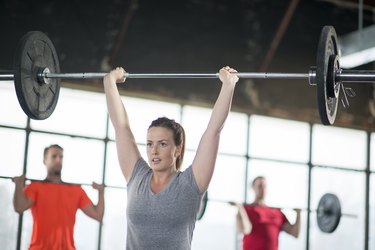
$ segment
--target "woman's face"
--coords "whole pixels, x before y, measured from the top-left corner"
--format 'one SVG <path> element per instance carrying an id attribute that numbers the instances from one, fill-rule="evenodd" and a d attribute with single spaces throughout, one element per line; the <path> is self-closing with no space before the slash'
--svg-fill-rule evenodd
<path id="1" fill-rule="evenodd" d="M 162 127 L 152 127 L 148 129 L 147 138 L 147 151 L 148 161 L 151 168 L 155 171 L 159 171 L 161 172 L 166 171 L 170 171 L 171 169 L 176 170 L 176 160 L 179 155 L 181 151 L 181 147 L 175 145 L 173 137 L 173 133 L 170 129 Z"/>

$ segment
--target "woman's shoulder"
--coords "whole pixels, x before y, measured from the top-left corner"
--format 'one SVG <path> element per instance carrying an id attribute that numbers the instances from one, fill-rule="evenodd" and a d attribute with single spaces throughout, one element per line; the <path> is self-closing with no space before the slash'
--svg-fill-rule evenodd
<path id="1" fill-rule="evenodd" d="M 152 170 L 151 169 L 147 162 L 141 157 L 136 161 L 136 162 L 134 167 L 130 178 L 128 182 L 128 184 L 135 178 L 140 177 L 138 176 L 143 176 L 149 173 L 151 173 Z"/>

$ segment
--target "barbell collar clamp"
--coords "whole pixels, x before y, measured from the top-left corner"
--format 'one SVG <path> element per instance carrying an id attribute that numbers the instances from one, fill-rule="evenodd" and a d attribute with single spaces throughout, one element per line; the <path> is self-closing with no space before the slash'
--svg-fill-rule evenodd
<path id="1" fill-rule="evenodd" d="M 309 70 L 308 77 L 309 86 L 310 85 L 316 85 L 316 66 L 311 66 Z"/>

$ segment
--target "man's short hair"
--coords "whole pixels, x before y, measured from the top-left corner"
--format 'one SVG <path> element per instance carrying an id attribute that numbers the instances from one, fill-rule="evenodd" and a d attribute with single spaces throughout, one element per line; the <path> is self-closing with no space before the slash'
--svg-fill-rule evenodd
<path id="1" fill-rule="evenodd" d="M 261 179 L 265 180 L 265 177 L 263 176 L 258 176 L 254 178 L 252 182 L 252 187 L 254 187 L 256 181 Z"/>
<path id="2" fill-rule="evenodd" d="M 45 158 L 49 150 L 49 149 L 53 148 L 57 148 L 63 151 L 64 150 L 60 145 L 56 144 L 52 144 L 52 145 L 45 147 L 43 155 L 44 157 Z"/>

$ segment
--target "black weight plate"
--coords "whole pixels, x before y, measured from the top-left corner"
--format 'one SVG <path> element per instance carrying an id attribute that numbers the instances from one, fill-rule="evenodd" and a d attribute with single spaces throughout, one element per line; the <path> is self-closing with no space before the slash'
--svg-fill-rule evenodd
<path id="1" fill-rule="evenodd" d="M 331 233 L 335 231 L 340 221 L 342 215 L 341 212 L 341 207 L 340 202 L 337 196 L 331 193 L 327 193 L 322 196 L 319 202 L 317 210 L 317 221 L 319 229 L 323 232 L 327 233 Z"/>
<path id="2" fill-rule="evenodd" d="M 39 31 L 31 31 L 24 35 L 20 41 L 16 50 L 14 61 L 14 78 L 16 93 L 20 104 L 26 115 L 33 119 L 40 120 L 47 119 L 53 112 L 58 102 L 60 87 L 60 79 L 49 79 L 49 84 L 41 83 L 38 79 L 37 74 L 45 68 L 49 69 L 51 73 L 60 73 L 59 60 L 55 49 L 50 39 L 43 33 Z"/>
<path id="3" fill-rule="evenodd" d="M 208 192 L 206 191 L 203 196 L 201 202 L 199 210 L 197 214 L 197 220 L 201 220 L 205 212 L 207 206 L 208 198 Z"/>
<path id="4" fill-rule="evenodd" d="M 317 55 L 316 72 L 317 94 L 317 98 L 319 111 L 321 122 L 325 125 L 329 125 L 333 124 L 336 117 L 337 110 L 338 104 L 338 97 L 329 97 L 328 93 L 327 88 L 332 86 L 328 86 L 327 82 L 327 78 L 329 67 L 329 59 L 331 55 L 339 55 L 337 40 L 337 36 L 334 27 L 330 26 L 324 26 L 322 30 L 318 46 Z"/>

